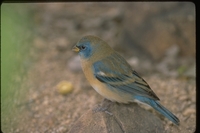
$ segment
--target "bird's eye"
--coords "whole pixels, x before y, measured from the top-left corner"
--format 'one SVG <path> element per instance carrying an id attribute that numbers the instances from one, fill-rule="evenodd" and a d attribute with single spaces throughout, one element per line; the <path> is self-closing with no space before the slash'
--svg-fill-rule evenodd
<path id="1" fill-rule="evenodd" d="M 81 49 L 84 50 L 85 50 L 86 47 L 85 46 L 81 46 Z"/>

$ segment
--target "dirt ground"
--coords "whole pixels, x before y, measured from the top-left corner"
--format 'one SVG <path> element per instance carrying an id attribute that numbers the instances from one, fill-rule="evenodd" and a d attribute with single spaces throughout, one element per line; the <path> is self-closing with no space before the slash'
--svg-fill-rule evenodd
<path id="1" fill-rule="evenodd" d="M 134 55 L 129 52 L 129 47 L 117 46 L 113 44 L 119 40 L 111 40 L 120 32 L 123 27 L 119 27 L 119 20 L 115 23 L 112 21 L 103 25 L 107 28 L 106 32 L 95 27 L 95 24 L 104 23 L 102 19 L 98 20 L 90 19 L 93 17 L 103 9 L 107 12 L 107 16 L 102 14 L 101 15 L 103 19 L 108 19 L 105 17 L 115 16 L 119 12 L 113 7 L 120 7 L 119 4 L 113 5 L 110 3 L 100 6 L 85 3 L 82 5 L 78 4 L 75 6 L 64 4 L 40 4 L 30 5 L 31 9 L 35 11 L 35 16 L 33 16 L 35 24 L 35 30 L 37 34 L 33 42 L 33 46 L 30 51 L 30 54 L 34 61 L 28 73 L 24 86 L 29 90 L 24 103 L 20 108 L 22 113 L 17 120 L 13 121 L 17 123 L 15 127 L 9 128 L 11 129 L 6 128 L 6 131 L 16 133 L 67 133 L 73 125 L 87 110 L 100 103 L 103 99 L 89 84 L 86 80 L 80 66 L 79 59 L 77 55 L 71 51 L 72 46 L 83 36 L 87 34 L 93 34 L 99 36 L 105 40 L 125 57 L 125 59 L 129 60 L 133 68 L 135 68 L 148 83 L 160 99 L 162 104 L 174 113 L 180 120 L 180 125 L 178 128 L 162 117 L 158 115 L 163 121 L 166 133 L 175 133 L 179 132 L 184 133 L 194 133 L 196 126 L 196 82 L 195 77 L 179 76 L 175 75 L 168 75 L 155 70 L 155 64 L 159 64 L 164 58 L 154 60 L 154 55 L 152 56 L 153 60 L 144 56 L 140 58 L 132 58 Z M 62 81 L 67 81 L 73 84 L 73 90 L 71 93 L 64 95 L 60 94 L 57 90 L 57 85 Z M 81 15 L 85 10 L 92 11 L 90 16 L 89 14 Z M 194 58 L 191 63 L 188 60 L 182 63 L 194 64 Z M 80 20 L 84 24 L 80 25 Z M 91 10 L 95 8 L 97 10 Z M 171 70 L 175 70 L 172 67 Z"/>

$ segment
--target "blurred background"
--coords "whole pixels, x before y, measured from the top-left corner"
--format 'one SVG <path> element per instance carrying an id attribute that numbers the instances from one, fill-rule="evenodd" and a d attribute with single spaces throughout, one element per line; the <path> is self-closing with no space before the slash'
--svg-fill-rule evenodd
<path id="1" fill-rule="evenodd" d="M 195 4 L 188 2 L 89 2 L 72 2 L 68 3 L 3 3 L 1 6 L 1 117 L 1 127 L 3 132 L 58 132 L 60 133 L 67 132 L 76 120 L 90 108 L 104 99 L 96 93 L 87 82 L 82 72 L 78 56 L 70 50 L 81 37 L 89 34 L 98 36 L 104 40 L 124 57 L 131 65 L 150 85 L 154 91 L 167 107 L 175 113 L 183 122 L 181 128 L 182 132 L 193 132 L 195 129 L 196 109 L 195 105 L 196 101 L 196 88 L 195 84 L 196 80 L 196 33 L 196 23 Z M 167 132 L 173 132 L 172 128 L 169 123 L 166 127 Z M 62 90 L 63 85 L 71 88 L 71 91 Z M 175 106 L 180 104 L 180 108 Z"/>

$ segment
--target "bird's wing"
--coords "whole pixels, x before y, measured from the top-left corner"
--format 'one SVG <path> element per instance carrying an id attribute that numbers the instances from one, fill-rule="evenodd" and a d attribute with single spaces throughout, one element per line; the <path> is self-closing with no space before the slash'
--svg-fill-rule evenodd
<path id="1" fill-rule="evenodd" d="M 132 94 L 133 96 L 138 95 L 148 97 L 155 100 L 159 100 L 159 99 L 156 95 L 151 89 L 149 85 L 147 84 L 145 80 L 140 77 L 136 71 L 132 70 L 130 66 L 120 55 L 116 54 L 113 55 L 108 57 L 107 57 L 100 61 L 95 62 L 93 65 L 94 76 L 101 82 L 102 82 L 119 90 L 123 92 Z"/>

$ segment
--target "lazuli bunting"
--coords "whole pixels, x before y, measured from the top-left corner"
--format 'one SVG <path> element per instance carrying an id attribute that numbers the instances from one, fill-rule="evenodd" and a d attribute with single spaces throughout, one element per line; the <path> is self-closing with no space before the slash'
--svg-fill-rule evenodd
<path id="1" fill-rule="evenodd" d="M 95 36 L 86 36 L 80 39 L 77 44 L 73 47 L 73 51 L 78 52 L 80 58 L 83 71 L 87 79 L 90 83 L 93 88 L 101 95 L 107 99 L 115 102 L 122 103 L 138 102 L 143 103 L 149 105 L 170 120 L 175 124 L 179 126 L 179 119 L 167 109 L 159 103 L 159 99 L 144 79 L 140 77 L 136 71 L 132 69 L 130 65 L 126 61 L 126 60 L 110 47 L 106 42 L 99 38 Z"/>

